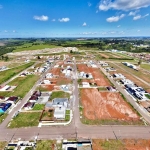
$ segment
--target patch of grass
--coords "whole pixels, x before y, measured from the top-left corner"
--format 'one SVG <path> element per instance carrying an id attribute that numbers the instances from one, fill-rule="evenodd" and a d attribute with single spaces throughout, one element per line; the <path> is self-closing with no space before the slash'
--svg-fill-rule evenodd
<path id="1" fill-rule="evenodd" d="M 150 95 L 148 94 L 144 95 L 149 99 L 150 99 Z"/>
<path id="2" fill-rule="evenodd" d="M 66 92 L 62 91 L 55 91 L 57 92 L 52 92 L 50 99 L 53 100 L 55 98 L 69 98 L 70 96 L 70 94 Z"/>
<path id="3" fill-rule="evenodd" d="M 54 140 L 40 140 L 38 141 L 37 142 L 37 146 L 35 150 L 43 150 L 41 149 L 46 150 L 54 150 L 52 149 L 62 150 L 62 143 L 58 143 Z"/>
<path id="4" fill-rule="evenodd" d="M 6 118 L 8 114 L 4 113 L 0 113 L 0 125 L 2 123 L 5 118 Z"/>
<path id="5" fill-rule="evenodd" d="M 15 79 L 11 82 L 10 81 L 10 85 L 17 85 L 17 86 L 14 90 L 14 91 L 7 92 L 3 92 L 2 95 L 5 94 L 4 96 L 15 96 L 13 95 L 23 98 L 26 94 L 27 93 L 28 93 L 31 88 L 32 88 L 35 83 L 39 78 L 39 76 L 33 75 L 28 75 L 28 76 L 24 78 L 25 77 L 21 78 L 23 77 L 19 77 Z"/>
<path id="6" fill-rule="evenodd" d="M 3 150 L 7 144 L 7 142 L 5 141 L 0 141 L 0 150 Z"/>
<path id="7" fill-rule="evenodd" d="M 104 141 L 99 143 L 103 150 L 123 150 L 124 146 L 125 145 L 121 142 L 123 141 L 117 140 L 104 140 Z"/>
<path id="8" fill-rule="evenodd" d="M 106 87 L 98 87 L 98 89 L 97 87 L 98 91 L 106 91 L 107 90 Z"/>
<path id="9" fill-rule="evenodd" d="M 43 104 L 36 104 L 33 108 L 32 110 L 43 110 L 45 105 Z"/>
<path id="10" fill-rule="evenodd" d="M 18 114 L 10 123 L 10 124 L 9 128 L 15 128 L 26 127 L 37 126 L 39 122 L 39 117 L 40 119 L 41 112 L 22 112 Z"/>
<path id="11" fill-rule="evenodd" d="M 15 68 L 0 72 L 0 84 L 2 84 L 2 83 L 7 81 L 8 80 L 22 71 L 31 66 L 35 63 L 31 62 L 30 63 L 20 66 L 19 66 Z"/>
<path id="12" fill-rule="evenodd" d="M 150 64 L 141 64 L 140 67 L 142 68 L 150 71 Z"/>
<path id="13" fill-rule="evenodd" d="M 70 110 L 66 110 L 65 119 L 65 121 L 69 121 L 70 119 Z"/>

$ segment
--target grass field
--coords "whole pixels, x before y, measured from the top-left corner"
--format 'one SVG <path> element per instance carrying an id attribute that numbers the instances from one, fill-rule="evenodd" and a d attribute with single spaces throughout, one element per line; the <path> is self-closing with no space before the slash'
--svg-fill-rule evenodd
<path id="1" fill-rule="evenodd" d="M 7 116 L 7 114 L 5 112 L 4 114 L 0 114 L 0 125 L 3 121 Z"/>
<path id="2" fill-rule="evenodd" d="M 69 121 L 70 119 L 70 110 L 66 110 L 65 121 Z"/>
<path id="3" fill-rule="evenodd" d="M 43 104 L 36 104 L 33 108 L 32 110 L 43 110 L 45 105 Z"/>
<path id="4" fill-rule="evenodd" d="M 150 64 L 141 64 L 140 67 L 146 70 L 150 71 Z"/>
<path id="5" fill-rule="evenodd" d="M 39 122 L 39 117 L 40 119 L 41 112 L 32 112 L 26 113 L 28 112 L 22 112 L 18 114 L 19 115 L 15 117 L 10 123 L 9 129 L 10 128 L 17 128 L 24 127 L 37 126 Z"/>
<path id="6" fill-rule="evenodd" d="M 5 146 L 7 146 L 7 142 L 3 141 L 0 141 L 0 150 L 4 150 Z"/>
<path id="7" fill-rule="evenodd" d="M 8 80 L 22 71 L 31 66 L 35 63 L 31 62 L 30 63 L 20 66 L 19 66 L 15 68 L 11 69 L 1 72 L 0 73 L 0 84 L 2 84 L 2 83 L 7 81 Z"/>
<path id="8" fill-rule="evenodd" d="M 50 98 L 52 100 L 55 98 L 69 98 L 70 96 L 70 94 L 62 91 L 56 91 L 58 92 L 53 92 Z"/>
<path id="9" fill-rule="evenodd" d="M 29 43 L 28 43 L 26 44 L 25 44 L 21 46 L 16 47 L 16 49 L 12 52 L 17 52 L 29 50 L 38 50 L 48 48 L 56 48 L 60 46 L 50 45 L 41 44 L 39 45 L 33 45 Z"/>
<path id="10" fill-rule="evenodd" d="M 0 92 L 0 95 L 5 96 L 17 96 L 23 98 L 29 91 L 33 86 L 37 80 L 38 80 L 39 76 L 33 75 L 29 75 L 26 77 L 19 77 L 15 79 L 11 82 L 8 84 L 12 85 L 17 86 L 14 90 L 15 91 L 5 92 Z"/>
<path id="11" fill-rule="evenodd" d="M 62 150 L 62 143 L 58 144 L 55 140 L 40 140 L 38 141 L 37 142 L 37 146 L 35 150 L 54 150 L 54 149 L 58 150 Z"/>

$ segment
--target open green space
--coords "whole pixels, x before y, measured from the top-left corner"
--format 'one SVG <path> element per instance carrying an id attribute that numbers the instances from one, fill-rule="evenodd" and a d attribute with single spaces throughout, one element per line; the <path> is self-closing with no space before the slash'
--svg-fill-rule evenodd
<path id="1" fill-rule="evenodd" d="M 53 100 L 55 98 L 69 98 L 70 96 L 70 94 L 66 92 L 60 91 L 55 91 L 57 92 L 52 92 L 50 99 L 51 100 Z"/>
<path id="2" fill-rule="evenodd" d="M 0 83 L 1 85 L 4 81 L 5 82 L 19 73 L 29 67 L 33 65 L 34 63 L 35 62 L 31 62 L 24 65 L 20 66 L 19 66 L 15 68 L 0 72 Z"/>
<path id="3" fill-rule="evenodd" d="M 43 104 L 35 104 L 32 110 L 43 110 L 45 105 Z"/>
<path id="4" fill-rule="evenodd" d="M 34 150 L 54 150 L 54 149 L 58 150 L 62 150 L 62 143 L 58 143 L 54 140 L 38 140 L 37 143 L 36 149 Z"/>
<path id="5" fill-rule="evenodd" d="M 65 119 L 65 121 L 69 121 L 70 119 L 70 110 L 66 110 Z"/>
<path id="6" fill-rule="evenodd" d="M 8 143 L 5 141 L 0 141 L 0 150 L 4 150 L 5 146 L 7 146 Z"/>
<path id="7" fill-rule="evenodd" d="M 15 50 L 12 52 L 17 52 L 29 50 L 38 50 L 48 48 L 56 48 L 61 46 L 52 45 L 44 44 L 33 45 L 30 43 L 26 43 L 26 44 L 19 46 L 15 47 Z"/>
<path id="8" fill-rule="evenodd" d="M 7 116 L 7 114 L 5 113 L 0 113 L 0 125 Z"/>
<path id="9" fill-rule="evenodd" d="M 5 92 L 0 92 L 0 95 L 3 96 L 17 96 L 21 98 L 22 98 L 28 93 L 35 83 L 39 78 L 39 76 L 33 75 L 29 75 L 26 77 L 19 77 L 15 79 L 8 84 L 16 86 L 14 85 L 18 85 L 17 86 L 14 90 L 15 91 Z"/>
<path id="10" fill-rule="evenodd" d="M 141 64 L 140 67 L 149 71 L 150 71 L 150 64 Z"/>
<path id="11" fill-rule="evenodd" d="M 41 112 L 23 112 L 19 113 L 11 122 L 10 121 L 9 128 L 15 128 L 26 127 L 37 126 L 39 122 L 39 117 L 40 119 Z"/>

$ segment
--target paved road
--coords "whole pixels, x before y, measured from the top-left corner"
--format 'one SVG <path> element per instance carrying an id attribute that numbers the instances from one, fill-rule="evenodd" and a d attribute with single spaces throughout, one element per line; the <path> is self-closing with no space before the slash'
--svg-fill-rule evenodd
<path id="1" fill-rule="evenodd" d="M 9 121 L 10 118 L 5 120 L 0 126 L 0 140 L 5 140 L 9 141 L 12 139 L 16 139 L 20 138 L 23 140 L 29 140 L 34 139 L 35 135 L 36 136 L 40 139 L 54 139 L 71 138 L 75 138 L 79 139 L 84 138 L 88 139 L 97 138 L 105 139 L 108 138 L 114 139 L 135 138 L 149 139 L 150 137 L 150 127 L 148 126 L 110 126 L 112 125 L 105 126 L 101 126 L 83 125 L 80 121 L 79 117 L 80 115 L 78 106 L 79 106 L 78 88 L 77 81 L 77 76 L 74 81 L 73 80 L 75 87 L 73 93 L 75 97 L 75 99 L 73 103 L 73 116 L 74 114 L 73 120 L 70 125 L 66 126 L 58 126 L 40 127 L 42 128 L 35 127 L 12 129 L 5 128 L 5 126 Z M 118 88 L 125 94 L 119 86 L 114 83 L 117 88 Z M 23 104 L 19 104 L 21 105 L 17 107 L 17 110 L 20 109 Z M 38 81 L 32 90 L 33 90 L 38 83 L 40 81 Z M 76 74 L 76 66 L 74 66 L 75 72 Z M 29 96 L 28 93 L 26 98 Z"/>

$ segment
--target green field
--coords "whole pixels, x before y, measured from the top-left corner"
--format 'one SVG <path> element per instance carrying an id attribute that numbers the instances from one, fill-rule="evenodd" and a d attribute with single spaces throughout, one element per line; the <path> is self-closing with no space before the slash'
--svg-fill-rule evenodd
<path id="1" fill-rule="evenodd" d="M 69 98 L 70 96 L 70 94 L 62 91 L 56 91 L 58 92 L 53 92 L 51 96 L 50 97 L 51 101 L 52 100 L 55 98 Z"/>
<path id="2" fill-rule="evenodd" d="M 32 110 L 43 110 L 45 105 L 43 104 L 35 104 Z"/>
<path id="3" fill-rule="evenodd" d="M 150 64 L 141 64 L 140 67 L 149 71 L 150 71 Z"/>
<path id="4" fill-rule="evenodd" d="M 22 112 L 18 114 L 19 115 L 15 117 L 10 123 L 9 129 L 10 128 L 15 128 L 26 127 L 37 126 L 39 122 L 39 117 L 40 119 L 41 112 L 32 112 L 26 113 L 28 112 Z"/>
<path id="5" fill-rule="evenodd" d="M 0 84 L 1 84 L 7 81 L 8 80 L 22 71 L 31 66 L 35 63 L 31 62 L 30 63 L 20 66 L 19 66 L 15 68 L 0 72 Z"/>
<path id="6" fill-rule="evenodd" d="M 51 141 L 53 140 L 39 140 L 38 142 L 37 140 L 37 145 L 35 150 L 54 150 L 54 149 L 58 150 L 62 150 L 62 143 L 58 144 L 55 140 Z"/>
<path id="7" fill-rule="evenodd" d="M 44 44 L 36 45 L 33 45 L 29 43 L 28 43 L 26 44 L 25 44 L 21 46 L 17 46 L 15 50 L 12 52 L 17 52 L 29 50 L 38 50 L 48 48 L 56 48 L 60 46 L 50 45 L 46 44 L 48 45 Z"/>
<path id="8" fill-rule="evenodd" d="M 0 125 L 7 116 L 7 114 L 5 112 L 4 114 L 0 113 Z"/>
<path id="9" fill-rule="evenodd" d="M 17 96 L 22 98 L 28 93 L 35 83 L 39 78 L 39 76 L 33 75 L 29 75 L 26 77 L 19 77 L 10 82 L 9 85 L 11 85 L 18 86 L 13 90 L 15 91 L 5 92 L 0 92 L 0 95 L 5 96 Z"/>

